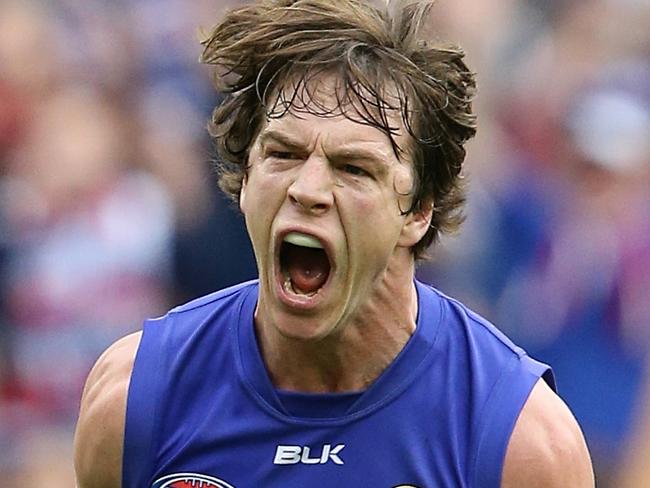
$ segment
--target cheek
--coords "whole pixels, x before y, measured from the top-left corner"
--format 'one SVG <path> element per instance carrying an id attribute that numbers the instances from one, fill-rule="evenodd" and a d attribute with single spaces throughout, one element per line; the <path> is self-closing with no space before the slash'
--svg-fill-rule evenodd
<path id="1" fill-rule="evenodd" d="M 350 205 L 346 207 L 349 211 L 341 215 L 343 219 L 348 221 L 348 232 L 354 233 L 367 251 L 373 249 L 381 254 L 385 247 L 390 247 L 389 243 L 395 241 L 400 232 L 403 220 L 400 210 L 397 194 L 391 189 L 390 191 L 378 193 L 371 198 L 363 197 L 354 198 L 349 201 Z"/>
<path id="2" fill-rule="evenodd" d="M 284 199 L 286 192 L 286 182 L 280 177 L 276 175 L 267 173 L 260 169 L 250 172 L 242 193 L 244 200 L 240 198 L 240 202 L 244 210 L 251 212 L 263 212 L 273 206 L 273 202 Z"/>

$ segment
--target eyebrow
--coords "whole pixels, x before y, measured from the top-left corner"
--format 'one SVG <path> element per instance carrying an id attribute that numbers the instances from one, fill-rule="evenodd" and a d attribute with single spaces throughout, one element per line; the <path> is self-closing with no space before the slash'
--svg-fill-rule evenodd
<path id="1" fill-rule="evenodd" d="M 349 161 L 367 161 L 377 165 L 378 170 L 382 173 L 387 170 L 388 163 L 385 156 L 382 152 L 361 148 L 353 147 L 348 147 L 344 146 L 333 150 L 325 155 L 331 161 L 335 163 Z M 259 138 L 259 143 L 263 146 L 270 142 L 274 142 L 282 144 L 286 148 L 297 151 L 306 151 L 305 146 L 297 139 L 292 137 L 288 134 L 274 129 L 269 129 L 262 132 Z"/>
<path id="2" fill-rule="evenodd" d="M 327 154 L 327 158 L 334 163 L 347 162 L 357 162 L 366 161 L 372 164 L 379 176 L 387 172 L 389 164 L 384 154 L 380 151 L 376 151 L 360 148 L 348 148 L 344 147 L 336 149 L 330 153 Z"/>
<path id="3" fill-rule="evenodd" d="M 336 160 L 341 159 L 356 161 L 363 160 L 374 162 L 384 163 L 385 159 L 381 153 L 369 150 L 365 150 L 360 148 L 342 148 L 334 151 L 330 154 L 328 154 L 328 158 Z"/>
<path id="4" fill-rule="evenodd" d="M 296 150 L 305 150 L 304 145 L 299 142 L 298 140 L 293 138 L 287 134 L 276 130 L 271 129 L 263 132 L 260 136 L 259 141 L 262 146 L 272 141 L 277 142 L 288 148 Z"/>

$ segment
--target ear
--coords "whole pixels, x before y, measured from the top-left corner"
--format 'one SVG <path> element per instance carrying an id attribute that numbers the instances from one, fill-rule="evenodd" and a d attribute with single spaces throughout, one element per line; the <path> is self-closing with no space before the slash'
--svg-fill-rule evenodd
<path id="1" fill-rule="evenodd" d="M 404 224 L 398 241 L 398 245 L 409 248 L 413 246 L 422 239 L 430 227 L 433 211 L 433 200 L 426 200 L 421 203 L 419 207 L 415 209 L 405 217 Z"/>
<path id="2" fill-rule="evenodd" d="M 239 196 L 239 206 L 240 210 L 244 215 L 246 214 L 245 205 L 245 199 L 247 184 L 247 174 L 245 174 L 242 181 L 242 185 Z"/>

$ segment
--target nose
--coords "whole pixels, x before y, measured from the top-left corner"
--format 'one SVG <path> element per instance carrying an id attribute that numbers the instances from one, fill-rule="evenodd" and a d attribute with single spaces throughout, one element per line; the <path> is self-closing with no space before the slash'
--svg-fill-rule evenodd
<path id="1" fill-rule="evenodd" d="M 299 168 L 295 178 L 289 187 L 288 192 L 288 197 L 291 203 L 298 207 L 303 211 L 316 215 L 326 213 L 333 204 L 333 198 L 332 187 L 334 182 L 332 173 L 328 162 L 319 158 L 311 157 L 304 162 Z"/>

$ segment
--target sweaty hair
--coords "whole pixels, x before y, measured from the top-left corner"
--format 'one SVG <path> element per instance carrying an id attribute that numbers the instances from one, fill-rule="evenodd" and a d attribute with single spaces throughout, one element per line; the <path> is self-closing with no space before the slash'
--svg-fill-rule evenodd
<path id="1" fill-rule="evenodd" d="M 388 136 L 398 158 L 409 155 L 414 169 L 411 207 L 402 211 L 409 214 L 433 203 L 433 214 L 430 229 L 412 249 L 415 258 L 421 258 L 431 243 L 442 233 L 457 230 L 463 219 L 464 188 L 461 170 L 465 154 L 464 143 L 476 133 L 476 122 L 471 105 L 475 90 L 475 78 L 463 61 L 464 53 L 458 46 L 425 38 L 424 32 L 432 1 L 393 1 L 377 6 L 363 0 L 264 0 L 232 11 L 215 27 L 203 42 L 202 62 L 216 66 L 215 85 L 226 99 L 214 110 L 209 128 L 218 152 L 219 186 L 237 202 L 248 166 L 249 149 L 267 118 L 280 117 L 290 110 L 325 116 L 335 115 L 331 108 L 323 106 L 314 96 L 313 81 L 323 74 L 333 74 L 338 84 L 336 91 L 336 113 L 379 129 Z M 410 136 L 409 148 L 397 145 L 394 114 L 399 114 L 404 128 Z"/>

